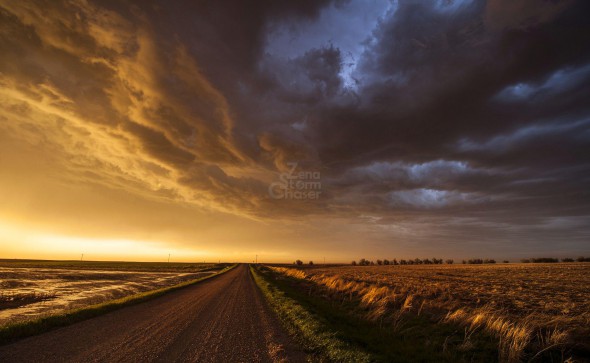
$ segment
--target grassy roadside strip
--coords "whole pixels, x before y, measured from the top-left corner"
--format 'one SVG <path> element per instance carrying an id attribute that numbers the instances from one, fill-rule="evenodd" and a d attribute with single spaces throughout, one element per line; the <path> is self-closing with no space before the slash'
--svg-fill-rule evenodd
<path id="1" fill-rule="evenodd" d="M 181 289 L 214 277 L 233 269 L 236 265 L 231 265 L 216 273 L 196 279 L 188 281 L 172 286 L 144 292 L 122 298 L 63 312 L 53 315 L 42 317 L 34 320 L 6 325 L 0 328 L 0 345 L 4 345 L 23 338 L 43 333 L 52 329 L 65 326 L 110 312 L 124 307 L 136 304 L 158 297 L 167 293 Z"/>
<path id="2" fill-rule="evenodd" d="M 333 331 L 330 324 L 320 315 L 315 314 L 297 301 L 293 299 L 275 285 L 275 281 L 272 281 L 268 271 L 262 271 L 253 266 L 249 266 L 255 281 L 268 301 L 288 330 L 308 352 L 316 356 L 321 361 L 325 360 L 339 362 L 368 362 L 376 360 L 371 355 L 337 337 L 337 331 Z"/>

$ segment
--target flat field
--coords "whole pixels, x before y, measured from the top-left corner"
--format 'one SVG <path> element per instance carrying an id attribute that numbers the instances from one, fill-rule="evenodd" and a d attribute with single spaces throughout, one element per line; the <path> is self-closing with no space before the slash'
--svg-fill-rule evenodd
<path id="1" fill-rule="evenodd" d="M 226 265 L 178 263 L 146 263 L 124 262 L 6 260 L 0 260 L 0 326 L 12 323 L 31 320 L 40 317 L 124 297 L 138 293 L 171 286 L 217 272 Z"/>
<path id="2" fill-rule="evenodd" d="M 565 359 L 572 356 L 583 361 L 588 360 L 590 333 L 590 263 L 559 263 L 552 264 L 445 265 L 304 267 L 300 268 L 273 266 L 272 270 L 288 277 L 298 279 L 307 284 L 307 289 L 324 299 L 343 302 L 356 301 L 359 307 L 355 314 L 396 331 L 402 331 L 407 328 L 408 316 L 419 315 L 428 317 L 432 322 L 456 325 L 465 329 L 462 341 L 458 348 L 467 351 L 472 348 L 471 336 L 485 334 L 495 339 L 498 351 L 498 359 L 502 361 Z"/>

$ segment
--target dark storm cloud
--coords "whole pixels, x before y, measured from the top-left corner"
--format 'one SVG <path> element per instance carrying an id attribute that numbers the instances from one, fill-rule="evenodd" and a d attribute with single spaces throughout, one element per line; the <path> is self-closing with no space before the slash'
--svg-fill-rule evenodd
<path id="1" fill-rule="evenodd" d="M 22 101 L 36 113 L 49 112 L 54 123 L 34 125 L 53 140 L 68 140 L 63 152 L 76 154 L 77 168 L 90 169 L 89 165 L 105 165 L 102 175 L 118 182 L 126 180 L 185 201 L 254 217 L 286 219 L 311 215 L 363 223 L 384 237 L 416 229 L 439 231 L 449 240 L 468 241 L 460 234 L 460 225 L 473 232 L 502 239 L 512 231 L 548 242 L 547 228 L 569 226 L 579 242 L 590 231 L 579 222 L 590 215 L 590 69 L 590 4 L 586 1 L 381 1 L 234 1 L 114 2 L 86 2 L 9 5 L 2 6 L 0 74 L 3 87 L 19 94 L 5 94 L 11 105 L 0 116 L 29 122 Z M 272 200 L 267 187 L 289 168 L 289 162 L 298 162 L 301 169 L 322 173 L 322 197 L 317 201 Z M 5 126 L 14 133 L 20 132 L 15 126 Z"/>
<path id="2" fill-rule="evenodd" d="M 587 87 L 581 87 L 588 81 L 581 81 L 580 86 L 560 93 L 559 97 L 529 99 L 502 104 L 493 97 L 508 87 L 522 83 L 534 85 L 550 77 L 555 73 L 586 66 L 590 53 L 588 27 L 583 15 L 585 5 L 581 3 L 561 12 L 552 22 L 531 25 L 523 29 L 491 30 L 485 25 L 485 4 L 465 2 L 453 12 L 440 11 L 429 2 L 400 2 L 396 12 L 376 32 L 376 44 L 365 53 L 359 74 L 366 73 L 372 82 L 363 86 L 359 91 L 363 102 L 360 106 L 325 110 L 318 125 L 318 142 L 326 161 L 346 159 L 363 162 L 362 157 L 425 159 L 451 156 L 452 146 L 461 138 L 484 139 L 492 135 L 513 132 L 517 129 L 534 123 L 563 122 L 569 117 L 576 121 L 587 114 Z M 334 137 L 334 129 L 341 129 L 338 137 Z"/>
<path id="3" fill-rule="evenodd" d="M 229 91 L 240 123 L 236 132 L 264 130 L 264 140 L 273 139 L 273 150 L 291 150 L 283 153 L 271 153 L 279 167 L 289 159 L 306 161 L 321 168 L 327 190 L 324 209 L 352 216 L 368 212 L 396 216 L 416 210 L 423 216 L 454 215 L 458 217 L 476 214 L 478 219 L 494 221 L 506 215 L 527 215 L 527 223 L 543 227 L 551 217 L 588 215 L 589 158 L 590 142 L 589 125 L 590 113 L 589 100 L 590 29 L 584 15 L 590 10 L 585 2 L 524 2 L 517 5 L 503 1 L 473 1 L 433 2 L 399 1 L 367 33 L 362 52 L 351 75 L 356 84 L 348 87 L 342 74 L 345 60 L 336 41 L 317 48 L 301 49 L 284 58 L 268 53 L 259 55 L 259 68 Z M 412 177 L 410 170 L 437 166 L 439 170 L 420 178 Z M 335 57 L 328 68 L 319 55 L 329 49 Z M 315 71 L 301 67 L 305 63 L 326 75 L 323 81 L 312 77 Z M 270 149 L 250 149 L 252 157 L 259 160 Z M 327 79 L 337 80 L 336 74 L 342 79 L 329 89 Z M 312 62 L 302 63 L 305 56 L 318 58 Z M 341 31 L 350 25 L 342 18 Z M 532 230 L 529 235 L 539 237 L 541 232 Z M 579 235 L 584 235 L 584 229 L 576 224 Z"/>
<path id="4" fill-rule="evenodd" d="M 509 186 L 518 180 L 539 179 L 550 173 L 580 198 L 577 206 L 587 213 L 588 194 L 587 152 L 590 148 L 588 119 L 590 115 L 587 66 L 590 60 L 590 30 L 583 14 L 588 13 L 588 4 L 578 2 L 567 7 L 538 2 L 524 6 L 504 24 L 488 25 L 489 10 L 502 11 L 502 3 L 458 2 L 452 12 L 426 2 L 399 2 L 396 12 L 375 30 L 373 44 L 365 51 L 357 73 L 362 85 L 357 90 L 361 103 L 320 109 L 313 133 L 321 160 L 337 172 L 377 161 L 392 162 L 422 163 L 440 159 L 463 161 L 474 168 L 493 170 L 496 177 L 462 188 L 477 189 L 486 194 L 493 194 L 495 190 L 519 195 L 523 188 Z M 551 184 L 539 181 L 532 189 L 552 195 Z"/>

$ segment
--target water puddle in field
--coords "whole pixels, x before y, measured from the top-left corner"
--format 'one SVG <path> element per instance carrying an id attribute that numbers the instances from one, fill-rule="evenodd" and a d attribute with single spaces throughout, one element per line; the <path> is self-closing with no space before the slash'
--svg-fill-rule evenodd
<path id="1" fill-rule="evenodd" d="M 214 273 L 215 271 L 185 273 L 163 272 L 145 272 L 101 270 L 76 270 L 49 268 L 10 268 L 0 267 L 0 326 L 9 323 L 28 320 L 41 316 L 57 312 L 81 307 L 127 296 L 137 293 L 174 285 Z"/>

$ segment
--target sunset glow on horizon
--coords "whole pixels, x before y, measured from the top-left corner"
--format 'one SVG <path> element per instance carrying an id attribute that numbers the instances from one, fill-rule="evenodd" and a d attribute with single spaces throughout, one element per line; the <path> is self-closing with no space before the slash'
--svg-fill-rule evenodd
<path id="1" fill-rule="evenodd" d="M 173 2 L 49 1 L 0 1 L 0 258 L 76 259 L 158 261 L 208 262 L 239 261 L 291 262 L 295 260 L 342 263 L 361 258 L 463 258 L 480 257 L 517 260 L 533 256 L 571 257 L 590 254 L 590 35 L 585 2 L 525 2 L 518 6 L 509 1 L 351 1 L 259 2 L 177 1 Z"/>

